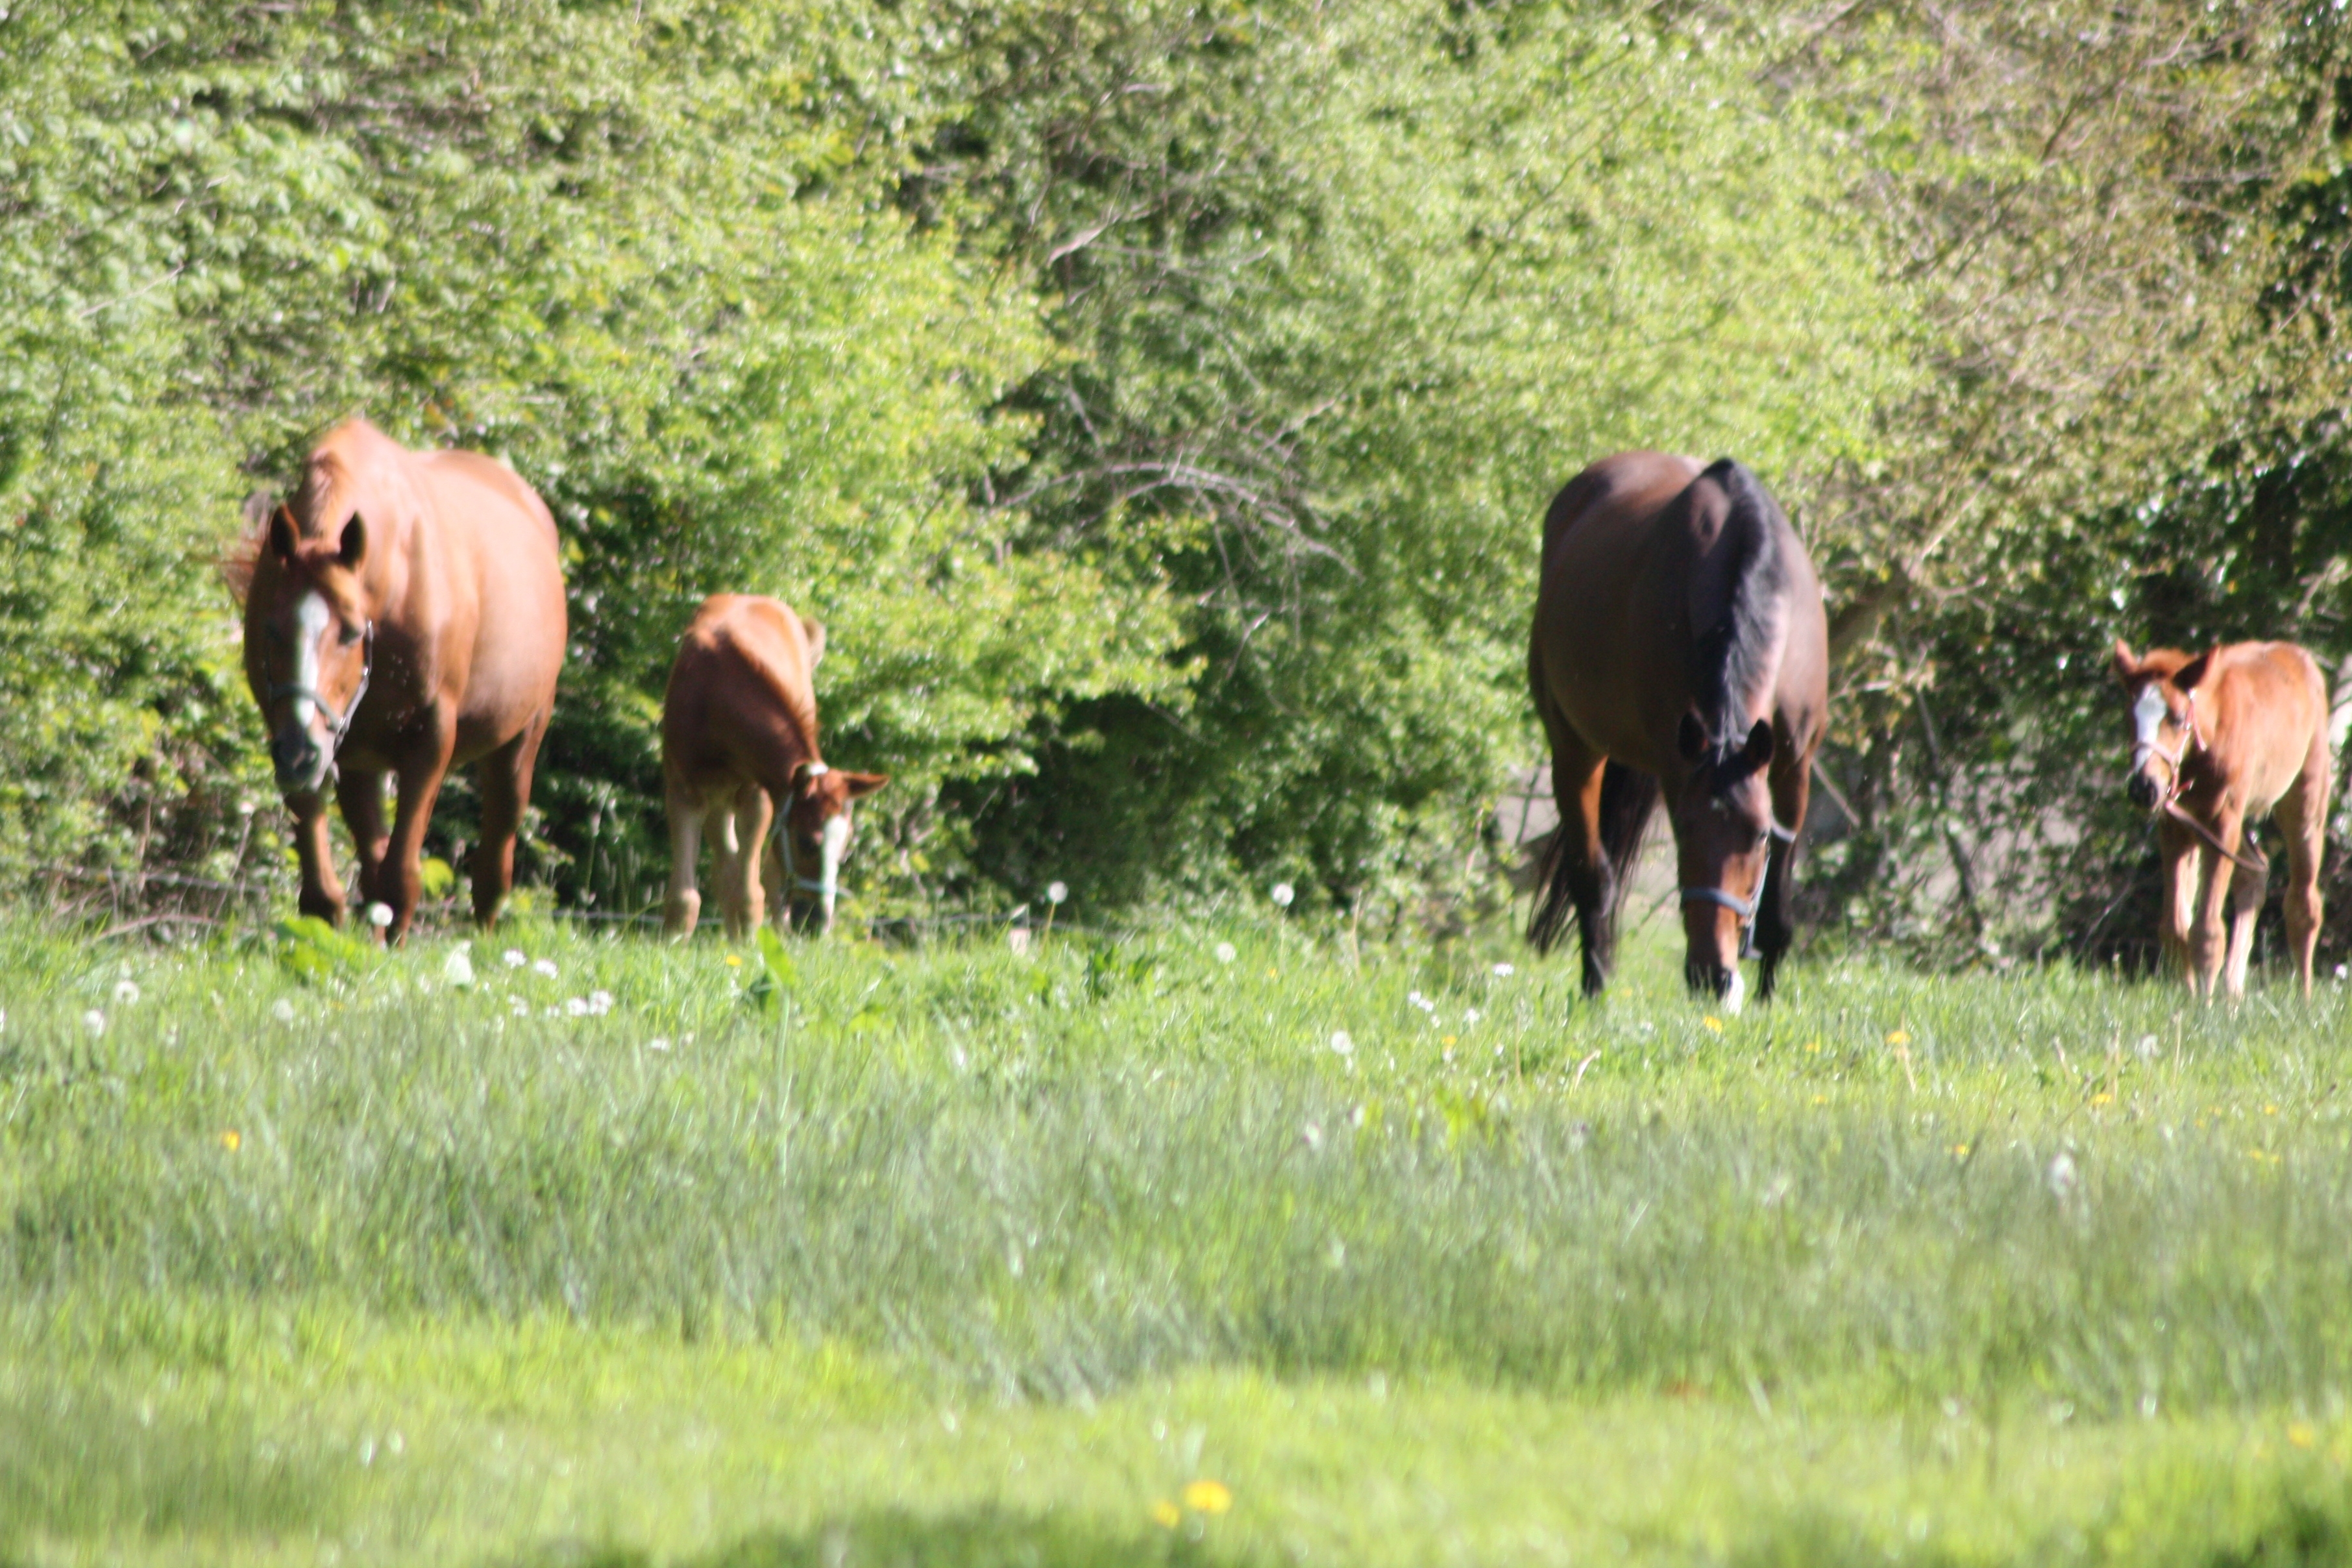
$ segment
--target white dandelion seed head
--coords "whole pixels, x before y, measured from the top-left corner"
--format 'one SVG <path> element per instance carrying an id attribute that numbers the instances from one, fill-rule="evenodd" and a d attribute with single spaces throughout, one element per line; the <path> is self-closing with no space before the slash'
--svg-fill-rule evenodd
<path id="1" fill-rule="evenodd" d="M 2046 1180 L 2053 1194 L 2063 1200 L 2070 1194 L 2079 1184 L 2079 1172 L 2071 1152 L 2062 1149 L 2052 1159 L 2047 1168 Z"/>
<path id="2" fill-rule="evenodd" d="M 1328 1044 L 1331 1051 L 1342 1057 L 1351 1056 L 1355 1047 L 1351 1036 L 1345 1030 L 1334 1030 L 1330 1037 Z"/>
<path id="3" fill-rule="evenodd" d="M 556 979 L 559 974 L 559 968 L 552 960 L 541 959 L 531 963 L 530 967 L 533 973 L 548 979 Z"/>
<path id="4" fill-rule="evenodd" d="M 671 1047 L 671 1041 L 667 1037 L 656 1037 L 647 1041 L 647 1049 L 656 1052 L 667 1052 Z"/>
<path id="5" fill-rule="evenodd" d="M 1493 965 L 1492 972 L 1495 976 L 1500 978 L 1507 978 L 1515 973 L 1515 966 L 1507 962 L 1497 962 Z"/>
<path id="6" fill-rule="evenodd" d="M 1482 1015 L 1477 1008 L 1469 1008 L 1465 1010 L 1464 1018 L 1465 1026 L 1475 1026 L 1481 1020 Z"/>
<path id="7" fill-rule="evenodd" d="M 281 997 L 273 1004 L 270 1009 L 271 1016 L 280 1024 L 290 1024 L 295 1021 L 296 1010 L 290 1000 Z"/>
<path id="8" fill-rule="evenodd" d="M 584 998 L 576 996 L 567 999 L 563 1005 L 565 1016 L 572 1017 L 588 1016 L 592 1010 L 589 1002 Z"/>
<path id="9" fill-rule="evenodd" d="M 610 992 L 600 989 L 592 991 L 587 1000 L 590 1014 L 602 1016 L 612 1009 L 614 999 Z"/>
<path id="10" fill-rule="evenodd" d="M 1045 890 L 1045 895 L 1049 903 L 1057 906 L 1065 902 L 1068 893 L 1066 884 L 1059 880 L 1050 882 Z"/>
<path id="11" fill-rule="evenodd" d="M 388 905 L 379 901 L 369 903 L 366 913 L 369 923 L 379 930 L 387 929 L 393 921 L 394 912 Z"/>
<path id="12" fill-rule="evenodd" d="M 509 1008 L 512 1015 L 517 1017 L 526 1017 L 530 1016 L 530 1006 L 520 996 L 509 997 Z"/>
<path id="13" fill-rule="evenodd" d="M 475 974 L 468 956 L 462 947 L 447 955 L 443 967 L 443 977 L 448 984 L 458 988 L 469 987 L 475 984 Z"/>
<path id="14" fill-rule="evenodd" d="M 528 960 L 525 954 L 519 950 L 508 949 L 502 954 L 503 961 L 509 968 L 520 968 L 525 965 Z"/>
<path id="15" fill-rule="evenodd" d="M 1232 964 L 1237 957 L 1237 950 L 1230 942 L 1218 942 L 1213 950 L 1213 955 L 1220 963 Z"/>
<path id="16" fill-rule="evenodd" d="M 140 1001 L 142 993 L 138 984 L 128 977 L 118 981 L 113 989 L 113 1000 L 120 1005 L 134 1005 Z"/>
<path id="17" fill-rule="evenodd" d="M 1286 909 L 1293 903 L 1296 894 L 1293 887 L 1287 881 L 1275 883 L 1269 891 L 1272 901 L 1279 908 Z"/>
<path id="18" fill-rule="evenodd" d="M 85 1028 L 92 1037 L 102 1036 L 106 1029 L 107 1020 L 104 1013 L 97 1009 L 90 1009 L 84 1014 L 82 1021 Z"/>

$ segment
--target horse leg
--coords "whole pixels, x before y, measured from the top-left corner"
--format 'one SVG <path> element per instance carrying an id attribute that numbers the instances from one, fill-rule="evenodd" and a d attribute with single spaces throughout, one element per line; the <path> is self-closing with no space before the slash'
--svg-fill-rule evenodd
<path id="1" fill-rule="evenodd" d="M 2242 997 L 2258 911 L 2267 892 L 2268 863 L 2255 857 L 2259 868 L 2233 878 L 2231 891 L 2231 929 L 2223 981 L 2227 994 L 2233 999 Z M 2252 837 L 2250 832 L 2242 837 L 2241 854 L 2252 847 Z"/>
<path id="2" fill-rule="evenodd" d="M 389 905 L 393 915 L 384 938 L 393 944 L 404 939 L 421 894 L 420 860 L 424 836 L 449 763 L 455 737 L 454 721 L 442 720 L 400 764 L 397 771 L 398 800 L 388 849 L 378 873 L 379 900 Z"/>
<path id="3" fill-rule="evenodd" d="M 1784 843 L 1775 837 L 1764 887 L 1759 890 L 1755 942 L 1759 957 L 1759 1000 L 1769 1001 L 1774 993 L 1778 966 L 1793 940 L 1792 889 L 1799 845 L 1795 838 Z M 1804 822 L 1809 806 L 1811 754 L 1797 756 L 1793 746 L 1777 747 L 1768 781 L 1775 825 L 1797 832 Z"/>
<path id="4" fill-rule="evenodd" d="M 2210 846 L 2200 846 L 2196 855 L 2200 872 L 2194 922 L 2189 932 L 2188 945 L 2192 989 L 2210 1000 L 2221 981 L 2224 957 L 2223 908 L 2228 893 L 2233 864 Z M 2216 825 L 2215 837 L 2223 845 L 2233 847 L 2242 837 L 2240 819 L 2226 815 Z"/>
<path id="5" fill-rule="evenodd" d="M 473 855 L 472 876 L 474 916 L 478 927 L 493 927 L 500 906 L 512 885 L 515 844 L 528 805 L 534 775 L 537 752 L 544 734 L 548 716 L 542 713 L 509 742 L 484 756 L 477 765 L 476 775 L 481 800 L 481 832 Z"/>
<path id="6" fill-rule="evenodd" d="M 383 773 L 352 769 L 342 772 L 336 787 L 338 804 L 357 851 L 357 882 L 362 906 L 383 900 L 383 893 L 379 885 L 381 868 L 389 840 L 383 820 Z"/>
<path id="7" fill-rule="evenodd" d="M 1555 899 L 1563 891 L 1573 901 L 1580 934 L 1582 993 L 1588 997 L 1600 995 L 1613 967 L 1613 923 L 1610 919 L 1615 869 L 1608 863 L 1601 810 L 1607 759 L 1587 750 L 1578 739 L 1567 738 L 1565 745 L 1556 738 L 1553 757 L 1554 786 L 1561 823 L 1555 847 Z"/>
<path id="8" fill-rule="evenodd" d="M 744 850 L 738 833 L 738 825 L 731 798 L 722 796 L 707 810 L 703 828 L 712 843 L 714 857 L 714 879 L 721 904 L 725 928 L 730 940 L 740 940 L 747 932 L 742 902 L 743 882 L 740 863 Z"/>
<path id="9" fill-rule="evenodd" d="M 667 934 L 678 937 L 690 936 L 698 925 L 701 899 L 696 886 L 697 860 L 698 857 L 704 812 L 701 804 L 675 784 L 667 792 L 667 807 L 671 841 L 672 864 L 665 906 L 665 930 Z"/>
<path id="10" fill-rule="evenodd" d="M 324 920 L 332 925 L 341 925 L 345 907 L 345 893 L 334 866 L 323 799 L 314 795 L 289 798 L 287 805 L 295 816 L 295 842 L 300 871 L 301 889 L 297 905 L 301 914 Z"/>
<path id="11" fill-rule="evenodd" d="M 763 924 L 765 914 L 761 860 L 773 810 L 767 791 L 755 782 L 746 781 L 737 788 L 732 818 L 740 847 L 732 868 L 736 879 L 730 898 L 730 933 L 745 937 Z M 741 929 L 736 931 L 734 922 L 740 918 Z"/>
<path id="12" fill-rule="evenodd" d="M 2308 1001 L 2313 988 L 2315 951 L 2325 910 L 2317 884 L 2325 849 L 2326 829 L 2332 780 L 2331 759 L 2323 725 L 2315 734 L 2304 770 L 2276 806 L 2276 818 L 2286 839 L 2289 881 L 2283 900 L 2290 951 L 2294 956 L 2302 995 Z"/>

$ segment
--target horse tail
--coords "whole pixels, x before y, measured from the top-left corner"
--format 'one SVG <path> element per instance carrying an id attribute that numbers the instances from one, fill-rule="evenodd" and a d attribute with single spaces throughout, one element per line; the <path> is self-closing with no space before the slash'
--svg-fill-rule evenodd
<path id="1" fill-rule="evenodd" d="M 1639 850 L 1662 791 L 1656 776 L 1612 759 L 1605 765 L 1599 814 L 1601 842 L 1607 859 L 1609 885 L 1602 915 L 1605 933 L 1612 945 L 1626 878 Z"/>
<path id="2" fill-rule="evenodd" d="M 1605 882 L 1601 932 L 1588 934 L 1588 939 L 1613 940 L 1622 875 L 1637 854 L 1661 793 L 1656 777 L 1612 759 L 1604 765 L 1599 812 L 1599 826 Z M 1573 868 L 1567 852 L 1569 836 L 1564 829 L 1555 833 L 1538 877 L 1539 897 L 1529 923 L 1527 938 L 1538 953 L 1548 953 L 1558 940 L 1574 906 Z"/>

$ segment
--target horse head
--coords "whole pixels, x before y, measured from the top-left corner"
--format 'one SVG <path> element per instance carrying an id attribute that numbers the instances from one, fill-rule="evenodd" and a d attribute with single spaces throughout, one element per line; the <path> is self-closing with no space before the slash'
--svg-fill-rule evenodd
<path id="1" fill-rule="evenodd" d="M 2196 691 L 2209 672 L 2215 649 L 2190 658 L 2170 649 L 2151 649 L 2145 658 L 2137 657 L 2119 637 L 2114 647 L 2113 668 L 2123 689 L 2132 726 L 2132 752 L 2126 790 L 2134 804 L 2154 814 L 2180 793 L 2182 768 L 2189 753 L 2202 742 L 2196 712 Z"/>
<path id="2" fill-rule="evenodd" d="M 271 753 L 278 786 L 289 796 L 319 793 L 364 693 L 373 658 L 373 623 L 360 572 L 368 550 L 365 527 L 355 514 L 331 538 L 305 539 L 289 508 L 279 506 L 270 518 L 262 551 L 268 569 L 257 572 L 246 609 L 246 661 L 249 679 L 272 731 Z"/>
<path id="3" fill-rule="evenodd" d="M 1687 768 L 1672 805 L 1686 946 L 1685 979 L 1693 989 L 1705 989 L 1736 1010 L 1742 995 L 1739 964 L 1743 946 L 1761 903 L 1776 831 L 1765 772 L 1776 746 L 1770 721 L 1759 718 L 1743 733 L 1733 724 L 1712 735 L 1696 712 L 1685 712 L 1677 730 L 1677 749 Z"/>
<path id="4" fill-rule="evenodd" d="M 778 837 L 782 847 L 787 883 L 784 895 L 797 904 L 805 902 L 793 895 L 805 892 L 816 896 L 814 927 L 820 933 L 830 927 L 837 900 L 839 870 L 853 837 L 852 803 L 880 789 L 888 782 L 886 775 L 836 770 L 821 762 L 803 763 L 794 771 L 790 801 L 784 809 Z M 809 867 L 816 869 L 815 877 L 807 876 Z"/>

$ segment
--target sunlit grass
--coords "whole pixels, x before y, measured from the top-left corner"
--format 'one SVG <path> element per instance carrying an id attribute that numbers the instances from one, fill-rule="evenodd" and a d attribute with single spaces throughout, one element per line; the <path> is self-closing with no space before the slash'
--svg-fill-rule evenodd
<path id="1" fill-rule="evenodd" d="M 1402 1562 L 1927 1555 L 1966 1561 L 2205 1559 L 2281 1530 L 2341 1546 L 2352 1342 L 2352 1133 L 2338 1093 L 2342 994 L 2305 1005 L 2271 988 L 2233 1011 L 2069 972 L 1946 981 L 1864 964 L 1798 967 L 1781 1003 L 1724 1017 L 1684 996 L 1675 955 L 1640 942 L 1605 1005 L 1573 1002 L 1573 963 L 1537 964 L 1501 942 L 1347 951 L 1283 925 L 892 951 L 865 943 L 680 947 L 526 922 L 467 946 L 439 939 L 386 956 L 320 939 L 174 953 L 0 924 L 0 1541 L 36 1559 L 89 1554 L 445 1561 L 586 1543 L 658 1556 L 1116 1562 L 1159 1555 Z"/>

